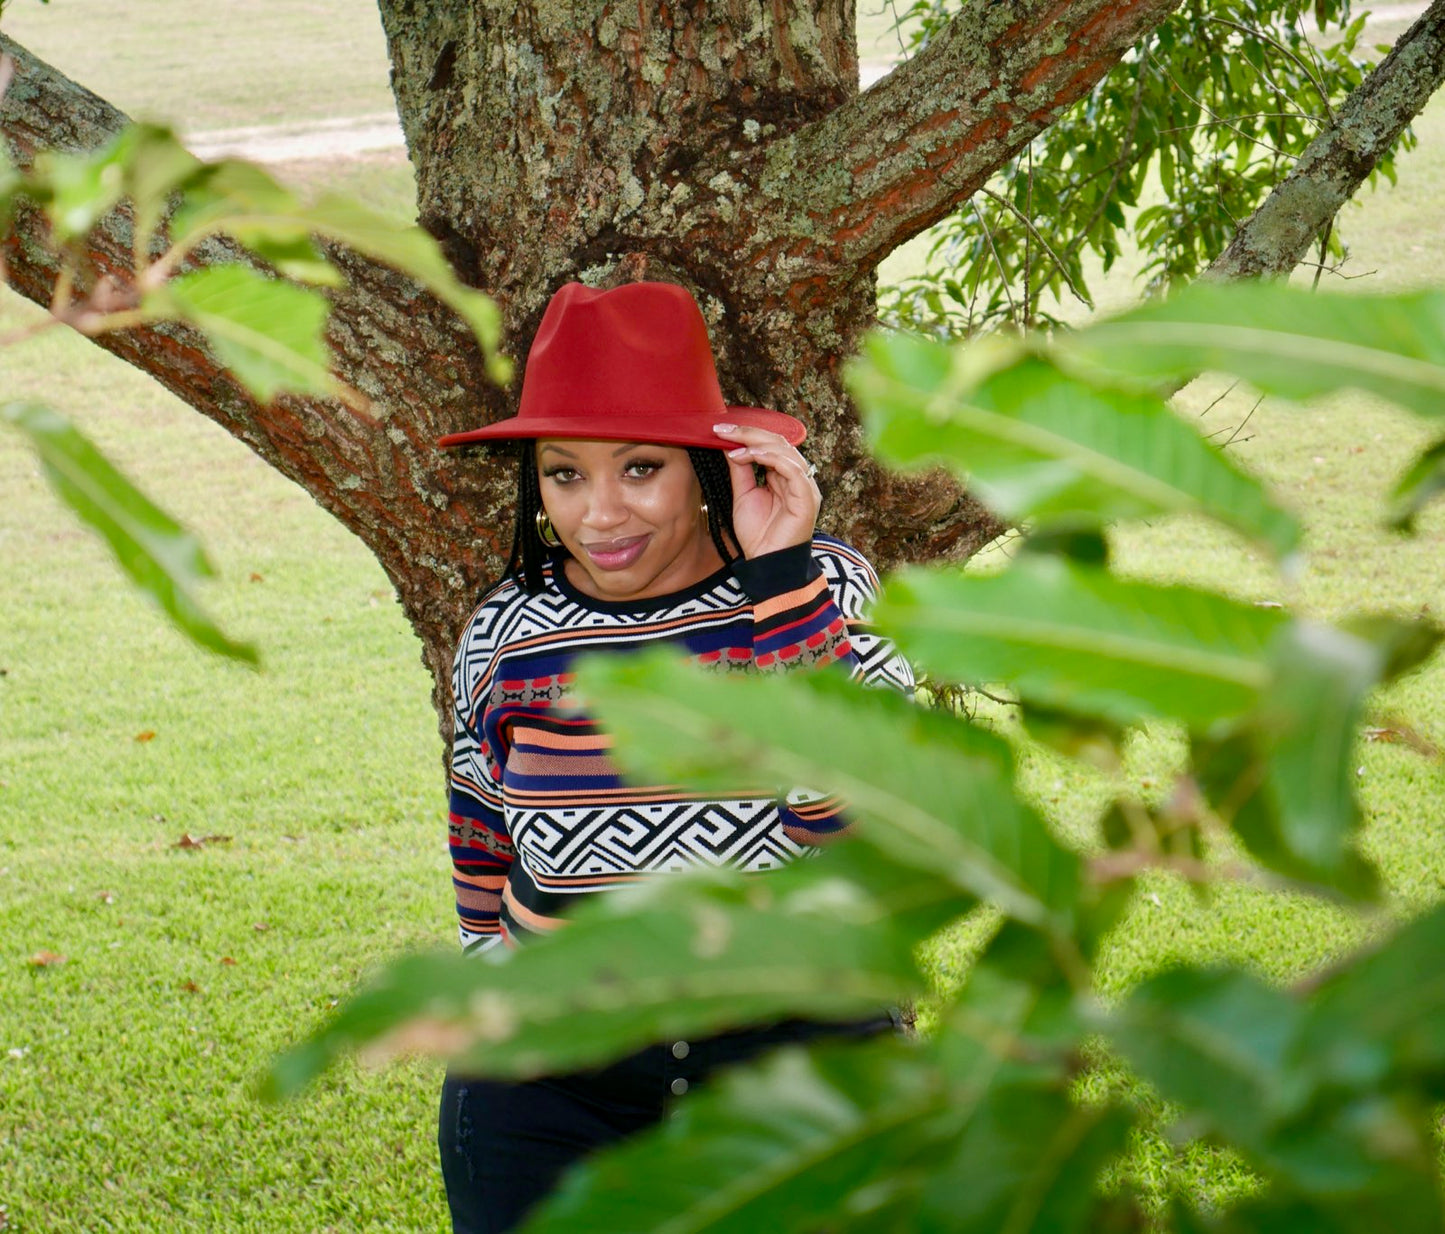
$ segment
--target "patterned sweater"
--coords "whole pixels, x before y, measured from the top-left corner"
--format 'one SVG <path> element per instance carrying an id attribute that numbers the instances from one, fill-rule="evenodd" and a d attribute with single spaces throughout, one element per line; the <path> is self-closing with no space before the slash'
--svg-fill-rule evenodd
<path id="1" fill-rule="evenodd" d="M 512 579 L 488 593 L 465 627 L 454 661 L 455 740 L 452 753 L 449 828 L 461 942 L 468 950 L 555 928 L 578 898 L 651 874 L 702 865 L 757 871 L 780 866 L 845 825 L 837 800 L 799 791 L 785 800 L 706 796 L 667 785 L 625 784 L 608 758 L 609 736 L 566 702 L 574 657 L 597 650 L 629 651 L 666 642 L 699 663 L 767 671 L 838 664 L 865 681 L 912 691 L 912 670 L 887 641 L 867 631 L 862 618 L 878 584 L 870 563 L 846 544 L 819 534 L 813 542 L 728 566 L 685 591 L 634 601 L 599 601 L 576 590 L 560 567 L 547 569 L 544 590 L 530 596 Z"/>

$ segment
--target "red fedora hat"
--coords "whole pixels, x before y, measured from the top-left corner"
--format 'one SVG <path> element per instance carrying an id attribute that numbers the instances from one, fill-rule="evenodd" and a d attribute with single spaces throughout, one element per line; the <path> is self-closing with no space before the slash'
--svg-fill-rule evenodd
<path id="1" fill-rule="evenodd" d="M 493 424 L 439 438 L 440 446 L 455 446 L 478 441 L 524 438 L 582 438 L 718 448 L 734 444 L 712 433 L 714 423 L 727 422 L 768 429 L 796 446 L 807 434 L 802 422 L 787 414 L 759 408 L 727 406 L 720 391 L 705 322 L 697 304 L 686 290 L 673 284 L 638 282 L 603 291 L 568 282 L 551 298 L 529 352 L 517 415 Z"/>

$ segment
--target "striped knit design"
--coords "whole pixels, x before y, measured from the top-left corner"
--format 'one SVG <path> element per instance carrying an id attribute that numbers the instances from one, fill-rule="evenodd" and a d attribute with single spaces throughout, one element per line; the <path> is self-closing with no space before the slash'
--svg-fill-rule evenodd
<path id="1" fill-rule="evenodd" d="M 886 641 L 868 631 L 863 619 L 878 583 L 870 564 L 849 546 L 820 534 L 812 544 L 740 564 L 736 576 L 726 569 L 684 592 L 623 604 L 594 600 L 576 591 L 561 572 L 548 569 L 545 589 L 531 597 L 509 580 L 492 591 L 473 614 L 460 641 L 454 666 L 455 739 L 452 756 L 449 831 L 462 945 L 471 949 L 557 927 L 576 898 L 651 874 L 703 865 L 763 871 L 787 863 L 845 826 L 838 801 L 799 789 L 782 802 L 740 786 L 737 796 L 692 794 L 670 785 L 625 784 L 609 758 L 610 737 L 569 704 L 570 667 L 577 655 L 600 650 L 634 651 L 660 642 L 723 670 L 782 671 L 838 664 L 867 682 L 912 690 L 912 671 Z"/>

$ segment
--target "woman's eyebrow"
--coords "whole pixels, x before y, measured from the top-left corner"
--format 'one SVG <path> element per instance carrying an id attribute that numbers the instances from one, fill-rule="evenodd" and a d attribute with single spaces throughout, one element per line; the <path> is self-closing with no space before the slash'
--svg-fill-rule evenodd
<path id="1" fill-rule="evenodd" d="M 642 448 L 648 443 L 637 442 L 624 445 L 613 452 L 613 457 L 617 457 L 634 449 Z"/>
<path id="2" fill-rule="evenodd" d="M 557 446 L 549 443 L 542 447 L 543 452 L 551 451 L 562 455 L 566 457 L 575 459 L 577 456 L 572 452 Z"/>

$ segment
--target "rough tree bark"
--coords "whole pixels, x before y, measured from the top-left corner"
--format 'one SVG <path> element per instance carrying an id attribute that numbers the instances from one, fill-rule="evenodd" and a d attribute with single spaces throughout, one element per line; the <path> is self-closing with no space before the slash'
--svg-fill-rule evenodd
<path id="1" fill-rule="evenodd" d="M 1083 94 L 1180 0 L 1028 0 L 970 5 L 923 53 L 860 95 L 851 0 L 687 0 L 630 7 L 603 0 L 380 0 L 400 115 L 418 180 L 420 223 L 440 240 L 462 278 L 498 298 L 511 348 L 521 353 L 551 292 L 567 278 L 602 284 L 650 276 L 684 283 L 696 294 L 710 323 L 726 397 L 798 413 L 809 425 L 826 495 L 825 524 L 884 564 L 969 553 L 997 530 L 984 512 L 944 478 L 892 478 L 867 459 L 840 378 L 841 365 L 873 319 L 875 266 L 888 252 L 968 198 L 995 169 Z M 303 486 L 376 552 L 421 640 L 442 716 L 454 633 L 509 547 L 508 474 L 471 453 L 443 454 L 431 444 L 439 434 L 505 415 L 515 394 L 486 384 L 476 349 L 443 310 L 395 273 L 347 253 L 352 287 L 339 295 L 332 332 L 342 376 L 372 397 L 381 421 L 372 426 L 322 402 L 284 398 L 265 408 L 252 402 L 191 333 L 175 328 L 137 330 L 102 341 L 222 425 Z M 17 78 L 0 106 L 0 134 L 22 167 L 42 148 L 95 148 L 125 122 L 120 113 L 0 36 L 0 48 L 17 58 Z M 14 287 L 45 304 L 57 272 L 34 213 L 23 213 L 5 252 Z M 119 210 L 97 234 L 91 260 L 98 273 L 126 268 L 127 219 Z"/>

